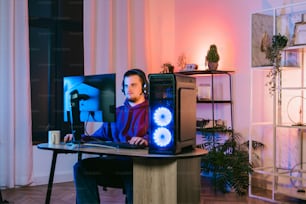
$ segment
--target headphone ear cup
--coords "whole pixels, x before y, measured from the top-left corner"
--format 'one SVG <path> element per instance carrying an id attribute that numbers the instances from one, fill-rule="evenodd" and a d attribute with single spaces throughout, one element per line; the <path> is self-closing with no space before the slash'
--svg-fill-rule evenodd
<path id="1" fill-rule="evenodd" d="M 144 83 L 143 88 L 143 90 L 142 90 L 145 95 L 147 94 L 147 85 L 148 84 Z"/>

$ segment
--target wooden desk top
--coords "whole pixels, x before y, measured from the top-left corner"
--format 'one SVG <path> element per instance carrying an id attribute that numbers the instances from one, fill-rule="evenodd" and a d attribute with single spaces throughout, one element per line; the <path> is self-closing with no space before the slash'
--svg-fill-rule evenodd
<path id="1" fill-rule="evenodd" d="M 117 148 L 97 147 L 87 146 L 75 144 L 71 145 L 72 144 L 68 145 L 64 143 L 59 144 L 59 145 L 44 143 L 36 145 L 39 149 L 56 151 L 59 153 L 78 153 L 95 154 L 110 155 L 125 156 L 135 158 L 179 158 L 198 157 L 208 153 L 205 149 L 196 148 L 192 151 L 173 155 L 155 154 L 150 154 L 149 155 L 147 147 L 146 149 L 129 149 Z"/>

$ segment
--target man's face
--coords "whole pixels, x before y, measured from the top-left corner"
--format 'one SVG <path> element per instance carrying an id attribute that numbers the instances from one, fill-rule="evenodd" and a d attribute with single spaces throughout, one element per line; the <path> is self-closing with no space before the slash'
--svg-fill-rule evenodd
<path id="1" fill-rule="evenodd" d="M 124 92 L 127 99 L 131 102 L 136 102 L 144 98 L 144 95 L 142 89 L 142 83 L 141 78 L 137 75 L 132 75 L 124 78 Z"/>

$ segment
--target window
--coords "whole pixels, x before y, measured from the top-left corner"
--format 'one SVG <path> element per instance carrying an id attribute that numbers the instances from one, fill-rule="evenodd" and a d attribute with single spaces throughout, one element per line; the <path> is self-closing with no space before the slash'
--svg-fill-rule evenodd
<path id="1" fill-rule="evenodd" d="M 63 134 L 69 132 L 69 126 L 63 122 L 63 88 L 62 81 L 64 76 L 77 75 L 82 75 L 84 71 L 83 67 L 84 63 L 83 40 L 83 0 L 51 0 L 47 1 L 33 0 L 29 0 L 29 19 L 30 65 L 31 89 L 32 120 L 33 144 L 47 141 L 47 132 L 51 129 L 61 129 Z"/>

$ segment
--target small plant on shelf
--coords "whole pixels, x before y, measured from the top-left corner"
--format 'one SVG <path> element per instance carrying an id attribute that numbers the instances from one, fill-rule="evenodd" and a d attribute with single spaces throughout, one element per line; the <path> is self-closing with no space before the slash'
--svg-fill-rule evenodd
<path id="1" fill-rule="evenodd" d="M 162 69 L 161 73 L 174 73 L 174 66 L 170 63 L 165 63 L 162 65 Z"/>
<path id="2" fill-rule="evenodd" d="M 217 50 L 217 46 L 215 44 L 211 44 L 206 56 L 206 62 L 208 66 L 209 70 L 216 70 L 218 66 L 218 63 L 220 59 L 220 57 Z"/>

